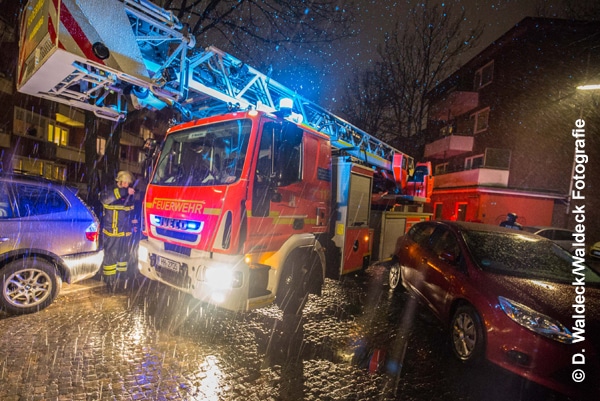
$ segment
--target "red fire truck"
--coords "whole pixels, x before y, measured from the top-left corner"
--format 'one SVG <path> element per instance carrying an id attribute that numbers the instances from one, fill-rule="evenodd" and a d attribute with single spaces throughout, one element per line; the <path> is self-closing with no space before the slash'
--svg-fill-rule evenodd
<path id="1" fill-rule="evenodd" d="M 146 193 L 144 205 L 145 239 L 139 245 L 139 267 L 141 274 L 220 307 L 243 312 L 275 302 L 285 312 L 300 313 L 310 293 L 319 293 L 325 278 L 335 278 L 367 267 L 371 260 L 390 256 L 396 238 L 415 222 L 431 217 L 421 207 L 429 199 L 433 181 L 430 164 L 415 164 L 412 158 L 297 94 L 230 55 L 215 48 L 195 52 L 195 38 L 187 36 L 179 21 L 170 13 L 144 0 L 31 0 L 22 19 L 17 90 L 94 112 L 98 117 L 121 121 L 130 109 L 176 107 L 183 122 L 170 128 L 160 149 Z"/>

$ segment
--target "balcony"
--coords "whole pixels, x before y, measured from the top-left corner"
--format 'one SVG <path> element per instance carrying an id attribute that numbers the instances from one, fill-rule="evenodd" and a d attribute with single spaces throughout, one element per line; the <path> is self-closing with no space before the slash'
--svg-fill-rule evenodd
<path id="1" fill-rule="evenodd" d="M 67 160 L 72 162 L 85 163 L 85 153 L 81 148 L 57 146 L 56 149 L 56 159 L 61 160 Z"/>
<path id="2" fill-rule="evenodd" d="M 424 156 L 425 158 L 438 159 L 444 159 L 464 153 L 472 151 L 473 147 L 474 137 L 470 136 L 450 135 L 425 145 Z"/>
<path id="3" fill-rule="evenodd" d="M 434 189 L 449 188 L 471 186 L 481 186 L 504 187 L 508 187 L 509 170 L 503 169 L 480 168 L 469 170 L 444 174 L 435 176 L 435 180 Z"/>
<path id="4" fill-rule="evenodd" d="M 478 92 L 460 91 L 454 91 L 434 101 L 433 99 L 429 110 L 429 118 L 433 120 L 442 121 L 447 121 L 455 118 L 477 107 L 478 105 Z"/>

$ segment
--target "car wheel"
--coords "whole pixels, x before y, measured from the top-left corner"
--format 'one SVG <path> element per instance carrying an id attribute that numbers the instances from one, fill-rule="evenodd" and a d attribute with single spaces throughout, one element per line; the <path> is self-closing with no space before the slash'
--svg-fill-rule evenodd
<path id="1" fill-rule="evenodd" d="M 484 332 L 481 319 L 475 309 L 467 304 L 458 308 L 452 318 L 450 327 L 451 345 L 455 355 L 462 361 L 468 363 L 475 363 L 481 360 L 484 354 L 485 344 Z"/>
<path id="2" fill-rule="evenodd" d="M 59 291 L 60 279 L 57 275 L 55 267 L 47 261 L 35 257 L 20 259 L 7 264 L 0 272 L 0 282 L 2 293 L 0 299 L 0 303 L 3 309 L 12 314 L 26 314 L 35 312 L 45 308 L 53 302 Z"/>
<path id="3" fill-rule="evenodd" d="M 400 282 L 401 278 L 401 269 L 399 263 L 395 263 L 390 267 L 389 271 L 389 275 L 388 279 L 389 285 L 391 290 L 395 290 L 398 286 Z"/>

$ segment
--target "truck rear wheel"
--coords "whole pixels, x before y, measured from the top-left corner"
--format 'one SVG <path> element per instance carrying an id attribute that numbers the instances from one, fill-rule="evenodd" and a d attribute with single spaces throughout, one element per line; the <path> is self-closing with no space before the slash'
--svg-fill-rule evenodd
<path id="1" fill-rule="evenodd" d="M 280 309 L 286 314 L 300 315 L 307 301 L 310 292 L 317 292 L 317 285 L 320 289 L 322 275 L 318 255 L 314 252 L 294 252 L 287 258 L 276 295 L 275 302 Z"/>

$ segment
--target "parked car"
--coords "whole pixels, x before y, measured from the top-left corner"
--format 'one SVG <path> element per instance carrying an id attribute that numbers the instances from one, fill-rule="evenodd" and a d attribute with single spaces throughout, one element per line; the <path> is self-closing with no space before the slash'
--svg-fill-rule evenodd
<path id="1" fill-rule="evenodd" d="M 75 190 L 61 183 L 39 178 L 30 177 L 20 174 L 0 175 L 0 308 L 12 314 L 25 314 L 38 311 L 50 305 L 59 293 L 63 281 L 69 283 L 74 283 L 93 276 L 99 271 L 104 254 L 99 245 L 99 221 L 92 211 L 76 194 Z"/>
<path id="2" fill-rule="evenodd" d="M 600 242 L 595 242 L 590 248 L 589 254 L 591 258 L 596 259 L 600 259 Z"/>
<path id="3" fill-rule="evenodd" d="M 400 283 L 433 311 L 448 328 L 451 347 L 455 356 L 465 363 L 474 363 L 486 359 L 516 374 L 559 392 L 582 399 L 585 394 L 599 395 L 600 387 L 599 373 L 600 325 L 600 277 L 580 261 L 551 241 L 525 232 L 476 223 L 431 221 L 416 224 L 397 243 L 395 261 L 390 270 L 390 287 L 395 288 Z M 570 374 L 578 367 L 584 368 L 587 379 L 585 383 L 575 383 Z M 576 354 L 585 355 L 586 366 L 574 365 L 572 361 Z M 574 328 L 576 318 L 584 327 Z M 576 298 L 583 290 L 585 298 Z M 574 285 L 582 278 L 584 285 Z M 581 301 L 581 305 L 576 310 L 575 305 Z M 586 317 L 573 317 L 578 314 Z"/>
<path id="4" fill-rule="evenodd" d="M 576 233 L 572 230 L 562 228 L 543 226 L 524 226 L 522 230 L 544 237 L 553 241 L 563 248 L 571 253 L 573 253 L 575 249 L 572 244 L 575 242 L 573 235 Z"/>

